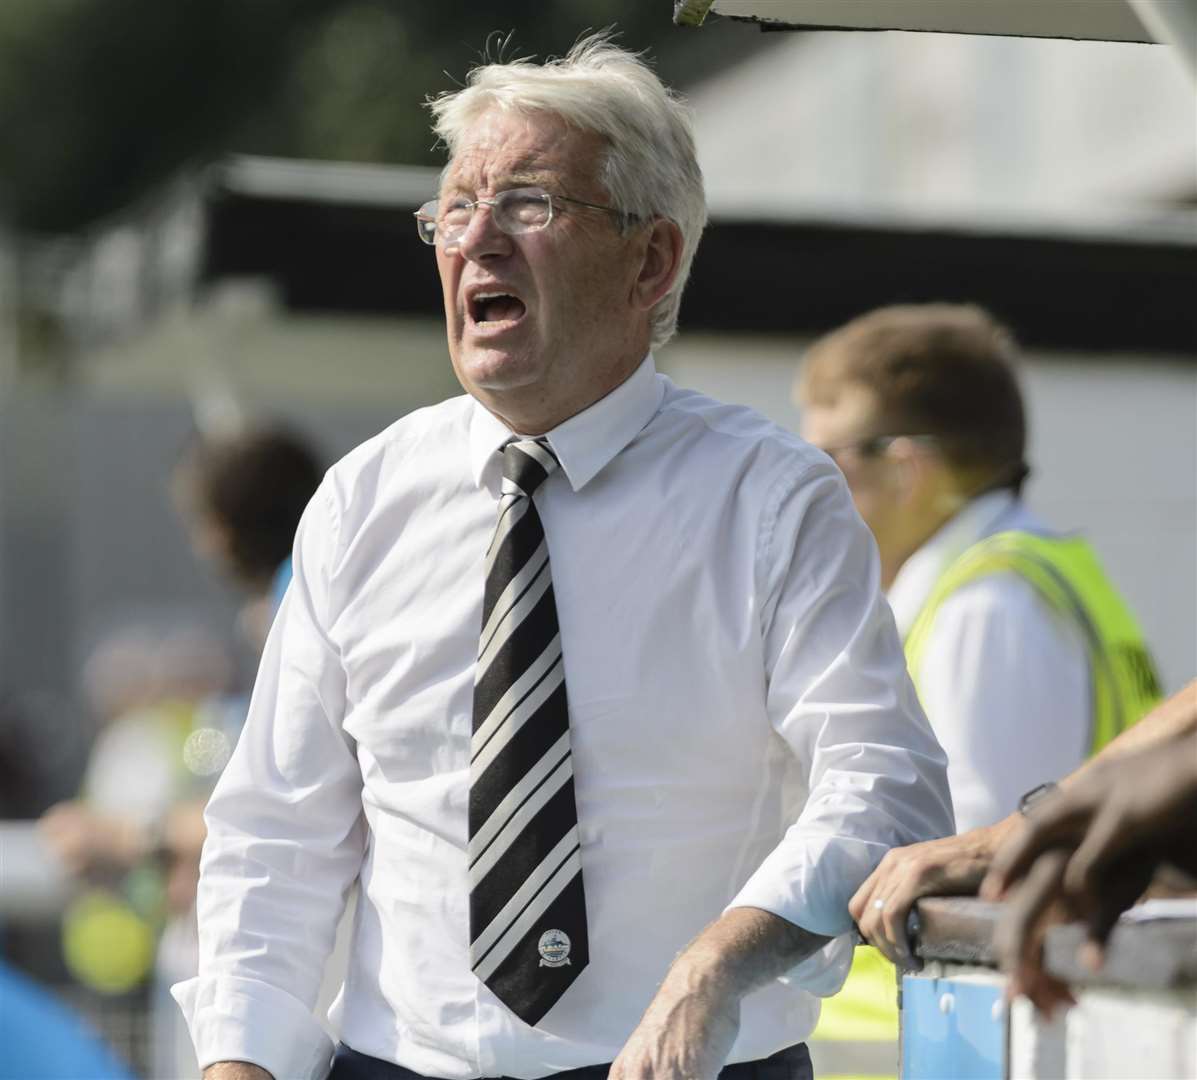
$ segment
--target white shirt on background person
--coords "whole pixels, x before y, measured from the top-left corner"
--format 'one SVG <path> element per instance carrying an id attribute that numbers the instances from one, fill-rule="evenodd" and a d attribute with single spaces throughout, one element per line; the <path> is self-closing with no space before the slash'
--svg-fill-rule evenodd
<path id="1" fill-rule="evenodd" d="M 335 1011 L 346 1044 L 432 1077 L 537 1076 L 614 1059 L 680 948 L 728 906 L 762 907 L 816 934 L 842 935 L 781 979 L 747 997 L 730 1062 L 758 1059 L 806 1038 L 818 1016 L 816 997 L 840 986 L 853 950 L 846 902 L 888 848 L 952 832 L 944 759 L 916 700 L 880 581 L 876 549 L 830 459 L 752 412 L 679 389 L 655 371 L 651 355 L 623 385 L 546 435 L 562 465 L 534 496 L 548 542 L 564 654 L 590 951 L 589 966 L 536 1029 L 521 1023 L 471 974 L 468 959 L 467 811 L 472 703 L 487 547 L 495 526 L 506 427 L 469 396 L 406 416 L 333 467 L 306 513 L 296 541 L 293 582 L 269 636 L 245 731 L 211 801 L 199 896 L 201 975 L 176 987 L 203 1064 L 226 1059 L 254 1061 L 281 1077 L 323 1077 L 333 1049 L 311 1011 L 345 891 L 361 876 L 348 979 Z"/>
<path id="2" fill-rule="evenodd" d="M 1092 734 L 1092 697 L 1088 655 L 1079 628 L 1052 608 L 1023 576 L 1004 571 L 972 581 L 952 593 L 938 609 L 915 679 L 919 695 L 936 735 L 948 756 L 948 777 L 960 832 L 1000 820 L 1016 809 L 1021 795 L 1039 784 L 1069 774 L 1088 756 Z M 1048 530 L 1009 490 L 989 493 L 970 502 L 902 565 L 888 593 L 900 633 L 905 638 L 945 568 L 977 541 L 1001 531 L 1017 530 L 1043 534 Z"/>

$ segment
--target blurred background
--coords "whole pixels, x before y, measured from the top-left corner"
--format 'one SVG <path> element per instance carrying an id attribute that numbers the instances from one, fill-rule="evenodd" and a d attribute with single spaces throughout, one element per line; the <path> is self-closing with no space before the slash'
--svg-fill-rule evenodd
<path id="1" fill-rule="evenodd" d="M 977 301 L 1011 326 L 1024 344 L 1032 430 L 1030 503 L 1056 526 L 1084 531 L 1140 617 L 1170 692 L 1197 670 L 1197 128 L 1192 82 L 1172 49 L 1162 45 L 907 33 L 775 32 L 712 14 L 700 30 L 673 26 L 669 0 L 403 4 L 392 0 L 6 0 L 0 8 L 0 819 L 0 931 L 7 1003 L 46 987 L 88 1018 L 108 1044 L 81 1075 L 193 1075 L 163 988 L 189 966 L 196 814 L 235 737 L 297 514 L 323 467 L 409 410 L 460 392 L 447 362 L 434 262 L 416 235 L 410 211 L 435 193 L 441 157 L 428 131 L 424 98 L 458 85 L 481 56 L 562 54 L 584 30 L 615 24 L 626 46 L 646 50 L 691 104 L 713 217 L 682 309 L 681 334 L 657 359 L 672 378 L 797 426 L 789 388 L 806 341 L 878 304 L 932 300 Z"/>

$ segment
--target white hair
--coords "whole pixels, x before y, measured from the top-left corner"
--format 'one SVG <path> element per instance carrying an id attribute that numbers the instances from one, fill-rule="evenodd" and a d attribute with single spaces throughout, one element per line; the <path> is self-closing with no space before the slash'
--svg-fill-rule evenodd
<path id="1" fill-rule="evenodd" d="M 446 146 L 452 160 L 467 129 L 487 110 L 495 107 L 527 113 L 542 112 L 555 115 L 572 127 L 600 135 L 607 143 L 599 178 L 617 209 L 642 220 L 665 218 L 677 223 L 684 241 L 678 274 L 668 293 L 657 303 L 651 315 L 652 347 L 660 347 L 675 334 L 681 296 L 707 216 L 703 179 L 697 162 L 689 113 L 679 97 L 664 84 L 640 56 L 613 44 L 607 31 L 581 38 L 566 55 L 539 65 L 527 59 L 482 64 L 470 71 L 465 88 L 440 95 L 426 102 L 434 117 L 433 130 Z"/>

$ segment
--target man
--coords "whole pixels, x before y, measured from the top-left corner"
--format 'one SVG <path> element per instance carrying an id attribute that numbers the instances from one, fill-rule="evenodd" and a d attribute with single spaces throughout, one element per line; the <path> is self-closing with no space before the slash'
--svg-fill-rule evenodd
<path id="1" fill-rule="evenodd" d="M 905 643 L 912 676 L 933 727 L 949 758 L 949 779 L 960 829 L 992 823 L 1010 812 L 1029 788 L 1067 773 L 1144 713 L 1159 697 L 1156 675 L 1136 622 L 1101 571 L 1090 549 L 1077 537 L 1052 534 L 1021 501 L 1027 427 L 1015 370 L 1015 345 L 1007 330 L 977 307 L 929 303 L 880 309 L 855 320 L 812 345 L 796 383 L 805 437 L 832 454 L 847 478 L 856 505 L 877 539 L 885 588 Z"/>
<path id="2" fill-rule="evenodd" d="M 1009 332 L 979 308 L 964 305 L 930 304 L 883 308 L 862 316 L 813 344 L 795 383 L 805 437 L 831 454 L 845 474 L 858 508 L 878 541 L 884 585 L 904 641 L 912 677 L 936 734 L 949 757 L 948 776 L 958 824 L 963 830 L 989 825 L 1015 810 L 1023 793 L 1069 772 L 1144 713 L 1159 695 L 1154 670 L 1135 620 L 1106 579 L 1091 550 L 1079 537 L 1052 535 L 1019 498 L 1027 468 L 1025 411 L 1015 372 L 1016 350 Z M 861 953 L 847 988 L 824 1012 L 819 1038 L 886 1042 L 896 1063 L 897 1021 L 892 970 L 873 954 Z"/>
<path id="3" fill-rule="evenodd" d="M 679 390 L 654 372 L 650 349 L 668 340 L 706 211 L 690 130 L 681 109 L 643 62 L 596 36 L 552 64 L 488 64 L 431 107 L 450 156 L 438 198 L 417 213 L 420 237 L 436 247 L 452 365 L 468 395 L 406 417 L 331 469 L 299 527 L 292 584 L 271 632 L 245 732 L 210 804 L 200 897 L 201 976 L 177 989 L 209 1078 L 324 1076 L 333 1048 L 309 1013 L 342 899 L 356 877 L 361 885 L 333 1077 L 688 1077 L 750 1077 L 764 1058 L 771 1075 L 810 1076 L 803 1038 L 846 967 L 849 896 L 890 846 L 951 831 L 943 758 L 920 713 L 878 583 L 875 549 L 828 459 L 750 412 Z"/>

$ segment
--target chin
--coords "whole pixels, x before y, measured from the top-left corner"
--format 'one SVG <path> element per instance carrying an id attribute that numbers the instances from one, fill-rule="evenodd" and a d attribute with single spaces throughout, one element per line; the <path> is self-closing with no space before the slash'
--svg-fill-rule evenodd
<path id="1" fill-rule="evenodd" d="M 539 380 L 541 373 L 539 365 L 525 355 L 486 350 L 482 352 L 468 352 L 462 356 L 458 366 L 458 372 L 465 386 L 494 391 L 510 391 L 531 385 Z"/>

